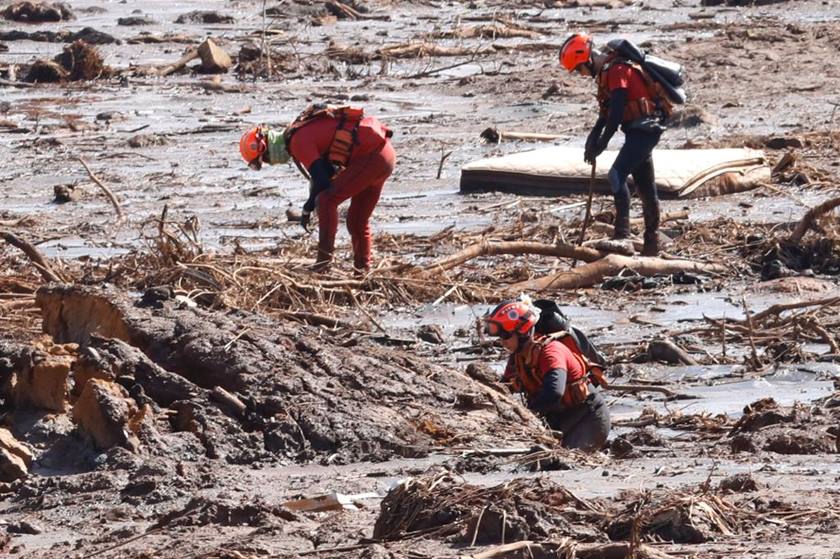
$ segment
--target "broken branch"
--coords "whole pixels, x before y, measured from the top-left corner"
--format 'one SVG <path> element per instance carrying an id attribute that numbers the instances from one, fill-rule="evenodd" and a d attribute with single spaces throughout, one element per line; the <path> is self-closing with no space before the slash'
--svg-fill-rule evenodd
<path id="1" fill-rule="evenodd" d="M 472 245 L 454 254 L 434 262 L 425 267 L 425 271 L 428 273 L 450 269 L 472 259 L 483 256 L 492 256 L 506 254 L 512 255 L 535 254 L 577 259 L 587 262 L 593 262 L 603 257 L 603 253 L 594 249 L 558 243 L 554 245 L 534 242 L 505 242 L 484 241 Z"/>
<path id="2" fill-rule="evenodd" d="M 61 274 L 53 269 L 46 257 L 31 244 L 8 231 L 0 231 L 0 237 L 9 244 L 21 250 L 36 267 L 44 280 L 48 282 L 58 282 L 63 283 L 67 281 Z"/>
<path id="3" fill-rule="evenodd" d="M 809 210 L 802 218 L 796 226 L 793 232 L 788 239 L 788 242 L 792 244 L 798 244 L 807 231 L 811 228 L 816 220 L 823 215 L 831 211 L 840 205 L 840 197 L 828 200 Z"/>
<path id="4" fill-rule="evenodd" d="M 113 193 L 92 171 L 83 157 L 78 157 L 78 160 L 86 170 L 91 180 L 101 188 L 108 198 L 116 211 L 118 221 L 123 221 L 125 218 L 123 211 L 119 202 Z"/>

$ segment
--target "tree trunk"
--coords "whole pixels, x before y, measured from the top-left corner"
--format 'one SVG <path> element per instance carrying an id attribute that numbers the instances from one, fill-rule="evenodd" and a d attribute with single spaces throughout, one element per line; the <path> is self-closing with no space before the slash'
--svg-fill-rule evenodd
<path id="1" fill-rule="evenodd" d="M 723 265 L 681 260 L 667 260 L 659 258 L 639 257 L 633 257 L 611 254 L 601 259 L 572 270 L 514 284 L 508 287 L 508 292 L 517 293 L 529 291 L 541 291 L 547 289 L 572 289 L 592 286 L 602 282 L 604 278 L 616 275 L 624 268 L 630 268 L 643 276 L 648 277 L 660 274 L 671 274 L 681 272 L 710 273 L 723 273 L 728 269 Z"/>

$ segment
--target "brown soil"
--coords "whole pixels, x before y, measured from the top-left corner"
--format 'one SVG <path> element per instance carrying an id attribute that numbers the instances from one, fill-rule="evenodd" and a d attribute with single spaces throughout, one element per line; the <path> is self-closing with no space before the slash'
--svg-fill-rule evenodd
<path id="1" fill-rule="evenodd" d="M 265 6 L 212 0 L 198 13 L 186 4 L 109 3 L 103 11 L 74 6 L 77 22 L 58 4 L 49 29 L 31 25 L 29 2 L 8 5 L 0 34 L 9 51 L 0 65 L 0 147 L 4 196 L 0 206 L 0 394 L 0 473 L 0 555 L 52 559 L 71 557 L 458 557 L 528 540 L 499 558 L 828 557 L 839 548 L 840 356 L 837 319 L 840 228 L 836 209 L 816 218 L 801 238 L 790 240 L 806 210 L 837 196 L 836 70 L 829 63 L 840 45 L 837 6 L 815 0 L 742 7 L 739 2 L 499 2 L 270 2 Z M 662 147 L 755 147 L 777 168 L 770 183 L 750 193 L 662 204 L 665 212 L 690 214 L 663 223 L 668 255 L 711 265 L 706 273 L 647 274 L 641 265 L 574 289 L 546 289 L 611 357 L 610 379 L 636 389 L 605 392 L 614 417 L 609 449 L 591 456 L 569 451 L 497 379 L 503 353 L 475 328 L 476 317 L 518 285 L 601 259 L 597 249 L 574 247 L 581 224 L 580 196 L 536 199 L 502 194 L 456 195 L 460 166 L 473 159 L 541 147 L 527 142 L 480 143 L 481 130 L 557 133 L 559 143 L 580 146 L 594 119 L 593 84 L 557 67 L 557 49 L 568 32 L 583 29 L 601 39 L 625 31 L 653 52 L 682 62 L 688 69 L 690 104 L 674 115 Z M 284 123 L 311 101 L 362 104 L 393 127 L 399 163 L 374 215 L 375 269 L 363 278 L 352 274 L 343 230 L 334 269 L 321 275 L 309 271 L 314 241 L 295 221 L 307 187 L 291 167 L 248 172 L 234 145 L 247 126 Z M 209 81 L 187 54 L 209 36 L 239 65 Z M 611 199 L 598 196 L 586 241 L 609 237 L 613 219 Z M 527 242 L 541 246 L 529 257 L 494 249 Z M 56 192 L 72 192 L 65 204 L 51 204 Z"/>

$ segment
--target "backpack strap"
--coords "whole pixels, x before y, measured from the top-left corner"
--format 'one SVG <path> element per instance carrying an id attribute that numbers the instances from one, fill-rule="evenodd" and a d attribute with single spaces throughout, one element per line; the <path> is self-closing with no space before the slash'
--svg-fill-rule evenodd
<path id="1" fill-rule="evenodd" d="M 623 64 L 632 68 L 643 80 L 647 90 L 648 96 L 630 101 L 626 104 L 621 123 L 627 123 L 645 117 L 659 114 L 666 118 L 670 116 L 673 111 L 673 106 L 661 84 L 652 78 L 646 70 L 639 64 L 615 54 L 613 54 L 602 67 L 598 76 L 598 88 L 597 97 L 601 116 L 606 116 L 609 102 L 608 73 L 615 64 Z"/>
<path id="2" fill-rule="evenodd" d="M 292 138 L 297 131 L 312 121 L 322 118 L 329 118 L 337 120 L 337 127 L 327 152 L 322 155 L 340 172 L 345 168 L 349 162 L 353 147 L 358 144 L 358 130 L 364 117 L 364 109 L 345 105 L 339 106 L 320 104 L 313 104 L 308 107 L 290 123 L 284 132 L 286 145 L 289 146 Z"/>

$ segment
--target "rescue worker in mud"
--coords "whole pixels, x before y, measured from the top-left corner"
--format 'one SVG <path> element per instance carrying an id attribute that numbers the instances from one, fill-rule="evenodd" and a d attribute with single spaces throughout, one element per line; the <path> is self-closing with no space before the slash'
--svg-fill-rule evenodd
<path id="1" fill-rule="evenodd" d="M 525 394 L 528 408 L 543 417 L 551 428 L 562 433 L 564 447 L 594 452 L 604 447 L 610 430 L 610 415 L 604 399 L 591 383 L 588 370 L 590 365 L 570 335 L 554 334 L 544 337 L 534 334 L 541 311 L 526 295 L 519 299 L 503 301 L 484 317 L 485 333 L 498 336 L 509 357 L 502 381 L 510 383 L 513 390 Z"/>
<path id="2" fill-rule="evenodd" d="M 615 54 L 605 54 L 594 48 L 592 39 L 584 34 L 572 34 L 564 43 L 560 51 L 560 63 L 569 71 L 596 79 L 599 116 L 586 140 L 584 160 L 594 165 L 596 159 L 607 147 L 619 125 L 625 135 L 625 141 L 609 171 L 608 176 L 616 208 L 616 216 L 613 239 L 622 240 L 630 237 L 630 193 L 627 183 L 628 176 L 632 174 L 637 191 L 642 201 L 645 227 L 642 255 L 655 257 L 659 252 L 658 233 L 660 210 L 654 175 L 652 152 L 664 130 L 665 115 L 661 108 L 661 98 L 653 89 L 650 80 L 646 80 L 640 67 L 620 58 Z"/>
<path id="3" fill-rule="evenodd" d="M 338 206 L 346 200 L 351 199 L 346 224 L 351 237 L 354 265 L 357 271 L 369 270 L 371 262 L 371 236 L 369 220 L 379 200 L 384 184 L 395 168 L 395 153 L 390 140 L 392 132 L 376 118 L 364 114 L 363 109 L 345 106 L 312 105 L 283 130 L 273 130 L 260 126 L 245 132 L 240 141 L 240 154 L 252 169 L 259 170 L 263 164 L 285 164 L 291 159 L 310 181 L 309 197 L 302 207 L 301 223 L 308 232 L 312 212 L 317 208 L 319 227 L 319 241 L 314 269 L 320 271 L 328 269 L 332 261 L 338 225 Z"/>

